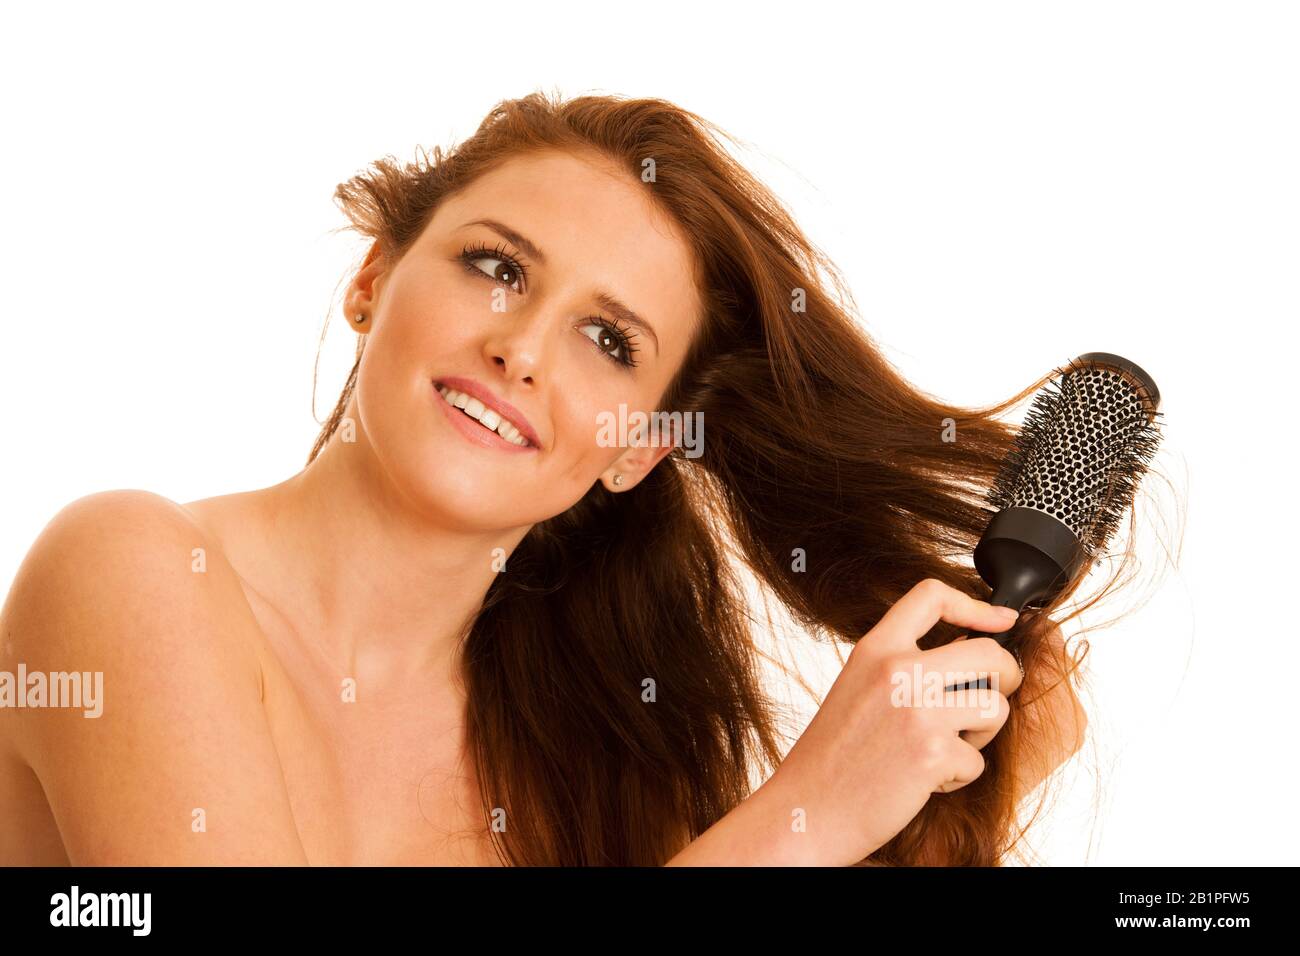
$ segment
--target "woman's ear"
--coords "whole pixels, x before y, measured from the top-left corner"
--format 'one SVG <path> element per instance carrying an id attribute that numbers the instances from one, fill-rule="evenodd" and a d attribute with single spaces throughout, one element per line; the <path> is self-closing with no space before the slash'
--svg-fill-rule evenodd
<path id="1" fill-rule="evenodd" d="M 366 256 L 363 264 L 347 288 L 344 299 L 344 314 L 348 316 L 362 315 L 373 316 L 377 306 L 380 290 L 387 276 L 387 264 L 380 256 L 380 246 L 378 242 L 374 242 Z M 373 326 L 373 318 L 369 322 Z"/>
<path id="2" fill-rule="evenodd" d="M 635 486 L 666 456 L 677 446 L 675 427 L 670 424 L 668 429 L 655 428 L 650 420 L 629 437 L 630 446 L 607 470 L 602 479 L 607 488 L 612 492 L 625 491 Z"/>
<path id="3" fill-rule="evenodd" d="M 610 492 L 626 491 L 634 487 L 666 456 L 674 449 L 675 445 L 664 445 L 660 447 L 633 447 L 624 452 L 609 468 L 602 477 L 602 481 Z"/>

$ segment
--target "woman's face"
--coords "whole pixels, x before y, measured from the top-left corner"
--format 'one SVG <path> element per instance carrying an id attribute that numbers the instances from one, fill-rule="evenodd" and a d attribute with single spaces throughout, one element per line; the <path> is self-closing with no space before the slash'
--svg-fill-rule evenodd
<path id="1" fill-rule="evenodd" d="M 354 413 L 385 477 L 403 498 L 442 522 L 474 531 L 524 527 L 565 511 L 600 479 L 614 492 L 631 489 L 670 449 L 611 441 L 606 421 L 629 421 L 635 412 L 651 413 L 684 358 L 702 311 L 692 277 L 691 253 L 677 229 L 651 205 L 654 184 L 568 153 L 550 151 L 510 160 L 443 202 L 420 237 L 399 261 L 389 267 L 373 253 L 350 287 L 344 307 L 348 316 L 364 313 L 369 332 L 354 397 Z M 490 429 L 449 404 L 436 386 L 447 380 L 458 390 L 505 402 L 504 416 L 531 440 L 525 448 L 502 437 L 516 437 L 509 425 Z M 646 324 L 636 326 L 609 301 L 615 299 Z M 621 486 L 611 483 L 615 472 L 625 475 Z"/>

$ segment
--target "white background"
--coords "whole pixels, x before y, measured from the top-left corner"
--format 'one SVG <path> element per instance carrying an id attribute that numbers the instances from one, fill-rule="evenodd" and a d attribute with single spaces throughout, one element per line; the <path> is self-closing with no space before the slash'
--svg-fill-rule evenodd
<path id="1" fill-rule="evenodd" d="M 792 207 L 808 235 L 843 268 L 867 327 L 918 386 L 957 403 L 993 404 L 1082 351 L 1117 351 L 1147 368 L 1162 389 L 1165 441 L 1157 466 L 1176 491 L 1186 538 L 1153 527 L 1143 565 L 1164 577 L 1123 624 L 1090 636 L 1090 744 L 1063 773 L 1056 812 L 1031 842 L 1049 864 L 1294 864 L 1296 623 L 1286 556 L 1295 546 L 1293 388 L 1300 257 L 1300 17 L 1294 4 L 1235 2 L 652 4 L 477 4 L 33 4 L 6 7 L 1 33 L 4 336 L 0 338 L 0 402 L 6 410 L 0 466 L 0 587 L 6 589 L 32 540 L 64 503 L 99 490 L 140 487 L 180 501 L 272 485 L 302 468 L 318 429 L 311 405 L 313 361 L 329 313 L 315 414 L 329 413 L 351 362 L 354 339 L 338 312 L 339 290 L 362 247 L 330 200 L 334 186 L 385 153 L 412 160 L 416 146 L 450 145 L 471 132 L 495 101 L 539 89 L 663 97 L 710 118 L 752 146 L 741 158 Z M 1181 562 L 1162 572 L 1161 535 Z"/>

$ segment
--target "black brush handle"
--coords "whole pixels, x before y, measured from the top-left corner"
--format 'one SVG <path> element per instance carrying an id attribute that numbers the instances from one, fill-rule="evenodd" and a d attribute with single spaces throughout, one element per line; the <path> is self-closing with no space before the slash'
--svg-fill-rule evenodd
<path id="1" fill-rule="evenodd" d="M 967 634 L 967 639 L 974 639 L 986 637 L 992 638 L 1005 648 L 1009 648 L 1016 625 L 1021 619 L 1017 618 L 1006 631 L 994 634 L 982 632 L 971 632 Z M 967 682 L 946 687 L 946 690 L 982 689 L 990 686 L 986 678 L 981 678 L 973 683 Z M 1022 610 L 1015 600 L 1010 600 L 1004 595 L 996 595 L 988 602 L 994 606 L 1009 607 L 1018 612 Z M 1019 655 L 1016 651 L 1012 651 L 1019 663 Z"/>
<path id="2" fill-rule="evenodd" d="M 1011 538 L 995 538 L 986 536 L 980 547 L 985 549 L 982 558 L 1000 584 L 988 602 L 994 606 L 1011 608 L 1021 614 L 1027 603 L 1052 592 L 1062 583 L 1063 575 L 1059 564 L 1041 551 L 1024 541 Z M 1007 630 L 997 633 L 973 632 L 967 633 L 967 639 L 990 637 L 1004 648 L 1010 649 L 1016 626 L 1021 619 L 1017 618 Z M 982 678 L 973 684 L 965 683 L 949 689 L 984 688 L 990 685 Z M 1034 526 L 1042 533 L 1036 519 Z M 1019 664 L 1019 655 L 1014 652 Z"/>
<path id="3" fill-rule="evenodd" d="M 995 587 L 989 603 L 1020 611 L 1027 606 L 1041 606 L 1054 598 L 1089 557 L 1078 539 L 1061 521 L 1036 509 L 1024 507 L 1011 507 L 1000 512 L 992 519 L 974 552 L 974 563 L 982 578 Z M 982 635 L 993 636 L 1005 645 L 1005 637 Z"/>
<path id="4" fill-rule="evenodd" d="M 1020 621 L 1016 619 L 1008 630 L 999 633 L 993 634 L 982 632 L 971 632 L 967 634 L 967 639 L 973 639 L 987 637 L 991 637 L 1003 647 L 1008 648 L 1012 641 L 1016 624 Z M 995 601 L 989 602 L 996 606 L 1000 606 L 1011 607 L 1019 612 L 1021 609 L 1009 603 L 1002 603 Z"/>
<path id="5" fill-rule="evenodd" d="M 991 637 L 1006 649 L 1011 642 L 1010 636 L 1014 629 L 1017 619 L 1007 631 L 996 634 L 990 634 L 982 632 L 971 632 L 966 635 L 967 639 L 973 639 L 985 637 Z M 967 682 L 946 686 L 945 691 L 971 689 L 982 689 L 990 686 L 986 678 L 981 678 L 973 683 Z M 1012 652 L 1016 657 L 1019 664 L 1019 654 L 1013 650 Z M 997 605 L 1001 606 L 1012 606 L 1010 605 Z"/>

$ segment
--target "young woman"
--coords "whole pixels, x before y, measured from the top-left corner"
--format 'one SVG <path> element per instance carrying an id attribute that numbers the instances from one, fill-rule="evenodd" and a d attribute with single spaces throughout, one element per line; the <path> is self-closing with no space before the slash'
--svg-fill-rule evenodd
<path id="1" fill-rule="evenodd" d="M 1015 624 L 1023 664 L 992 640 L 963 634 L 1007 629 L 975 572 L 952 557 L 970 552 L 988 520 L 978 495 L 1010 448 L 1014 429 L 997 418 L 1043 382 L 988 410 L 945 406 L 902 380 L 823 281 L 843 284 L 775 199 L 728 155 L 711 123 L 661 100 L 583 97 L 563 102 L 538 93 L 498 105 L 472 137 L 448 154 L 402 167 L 387 159 L 338 188 L 335 198 L 371 247 L 347 289 L 343 310 L 358 334 L 357 363 L 302 472 L 271 487 L 180 504 L 134 489 L 89 495 L 62 509 L 32 546 L 3 607 L 0 671 L 103 673 L 103 715 L 48 706 L 0 710 L 0 862 L 12 864 L 992 864 L 1016 844 L 1016 804 L 1079 746 L 1084 724 L 1051 606 Z M 742 560 L 809 630 L 854 647 L 813 721 L 784 758 L 733 559 Z M 963 706 L 895 707 L 892 677 L 928 671 L 989 673 L 994 686 Z M 679 413 L 670 431 L 622 425 L 654 411 Z"/>

